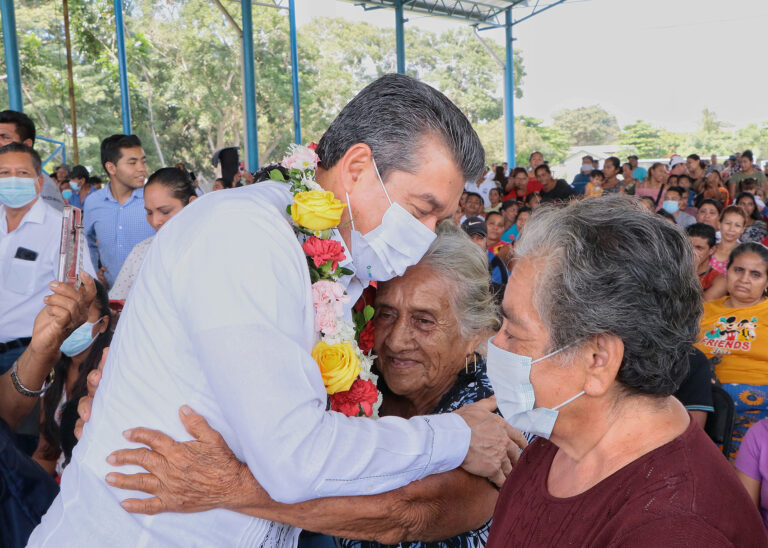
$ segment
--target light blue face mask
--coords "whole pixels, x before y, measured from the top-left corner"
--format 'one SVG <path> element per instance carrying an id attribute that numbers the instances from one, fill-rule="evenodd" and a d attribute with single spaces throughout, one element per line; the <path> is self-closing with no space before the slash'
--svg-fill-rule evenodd
<path id="1" fill-rule="evenodd" d="M 0 178 L 0 201 L 7 206 L 14 209 L 23 207 L 33 201 L 37 196 L 37 190 L 35 184 L 35 179 L 31 178 L 13 177 Z"/>
<path id="2" fill-rule="evenodd" d="M 679 209 L 679 202 L 676 200 L 667 200 L 662 203 L 663 209 L 667 212 L 671 214 L 675 214 Z"/>
<path id="3" fill-rule="evenodd" d="M 80 189 L 80 185 L 75 181 L 69 181 L 69 185 L 72 190 L 75 191 L 79 191 Z"/>
<path id="4" fill-rule="evenodd" d="M 69 357 L 77 356 L 88 348 L 96 338 L 93 334 L 93 327 L 103 319 L 101 319 L 96 322 L 86 322 L 76 329 L 62 344 L 60 348 L 62 353 Z"/>
<path id="5" fill-rule="evenodd" d="M 534 408 L 535 402 L 534 388 L 529 379 L 532 365 L 551 357 L 569 347 L 562 348 L 536 360 L 530 357 L 516 354 L 504 350 L 494 345 L 493 338 L 488 341 L 488 352 L 486 365 L 487 373 L 496 397 L 499 410 L 510 425 L 522 431 L 549 439 L 559 413 L 559 409 L 583 395 L 583 391 L 552 409 L 541 407 Z"/>
<path id="6" fill-rule="evenodd" d="M 70 201 L 73 195 L 73 191 L 68 189 L 65 190 L 61 192 L 62 196 L 65 200 Z"/>

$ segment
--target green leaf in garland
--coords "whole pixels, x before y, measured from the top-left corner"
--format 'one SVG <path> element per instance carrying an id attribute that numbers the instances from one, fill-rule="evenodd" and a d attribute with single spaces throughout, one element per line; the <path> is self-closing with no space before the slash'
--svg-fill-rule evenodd
<path id="1" fill-rule="evenodd" d="M 354 271 L 349 269 L 345 267 L 339 267 L 338 270 L 338 275 L 341 276 L 350 275 L 354 274 Z"/>
<path id="2" fill-rule="evenodd" d="M 285 181 L 285 179 L 283 175 L 280 170 L 276 169 L 273 170 L 268 173 L 271 180 L 286 182 Z"/>
<path id="3" fill-rule="evenodd" d="M 373 318 L 375 311 L 375 310 L 372 306 L 368 305 L 364 306 L 363 315 L 365 322 L 366 323 L 367 323 Z"/>

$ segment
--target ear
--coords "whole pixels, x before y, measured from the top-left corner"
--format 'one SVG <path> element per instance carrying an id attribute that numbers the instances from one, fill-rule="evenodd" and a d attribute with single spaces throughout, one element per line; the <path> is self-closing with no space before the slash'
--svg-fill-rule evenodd
<path id="1" fill-rule="evenodd" d="M 99 318 L 100 322 L 95 326 L 97 335 L 103 333 L 108 329 L 110 321 L 110 316 L 106 315 Z"/>
<path id="2" fill-rule="evenodd" d="M 606 334 L 596 336 L 587 343 L 583 353 L 584 359 L 585 379 L 584 390 L 588 395 L 599 397 L 607 393 L 615 382 L 624 354 L 624 343 L 618 336 Z"/>
<path id="3" fill-rule="evenodd" d="M 197 197 L 198 196 L 194 195 L 189 198 L 188 203 L 191 203 L 197 199 Z"/>
<path id="4" fill-rule="evenodd" d="M 35 185 L 37 193 L 40 194 L 42 191 L 44 183 L 44 179 L 42 175 L 38 176 L 35 182 Z"/>
<path id="5" fill-rule="evenodd" d="M 373 171 L 372 160 L 372 155 L 370 147 L 364 143 L 357 143 L 350 147 L 337 164 L 339 172 L 339 179 L 343 191 L 347 193 L 351 193 L 358 182 L 365 180 L 368 173 Z"/>
<path id="6" fill-rule="evenodd" d="M 116 174 L 117 170 L 116 166 L 114 163 L 110 162 L 105 162 L 104 166 L 108 174 L 108 175 L 113 176 Z"/>
<path id="7" fill-rule="evenodd" d="M 34 141 L 30 138 L 26 139 L 21 143 L 31 148 L 35 147 L 34 146 Z"/>

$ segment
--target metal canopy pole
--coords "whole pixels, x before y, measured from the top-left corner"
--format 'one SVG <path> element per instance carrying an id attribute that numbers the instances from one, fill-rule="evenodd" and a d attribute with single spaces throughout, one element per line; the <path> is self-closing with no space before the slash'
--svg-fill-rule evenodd
<path id="1" fill-rule="evenodd" d="M 405 74 L 405 55 L 404 32 L 403 0 L 395 0 L 396 28 L 397 70 L 398 74 Z"/>
<path id="2" fill-rule="evenodd" d="M 130 100 L 129 94 L 127 68 L 124 29 L 122 0 L 114 0 L 113 4 L 114 6 L 116 34 L 118 54 L 119 81 L 120 85 L 123 134 L 128 135 L 132 133 L 131 126 Z"/>
<path id="3" fill-rule="evenodd" d="M 23 112 L 19 58 L 17 40 L 15 14 L 13 0 L 0 0 L 0 14 L 2 17 L 2 26 L 7 75 L 7 81 L 9 101 L 9 106 L 11 110 Z"/>
<path id="4" fill-rule="evenodd" d="M 506 136 L 506 153 L 508 165 L 510 169 L 516 167 L 516 156 L 514 120 L 514 74 L 513 55 L 512 16 L 512 9 L 510 6 L 505 13 L 505 50 L 506 54 L 505 83 L 505 114 Z"/>
<path id="5" fill-rule="evenodd" d="M 301 134 L 300 105 L 299 88 L 298 63 L 297 40 L 294 0 L 289 0 L 289 18 L 291 59 L 292 79 L 293 112 L 294 124 L 294 142 L 300 145 L 302 141 Z"/>
<path id="6" fill-rule="evenodd" d="M 255 79 L 253 33 L 251 0 L 241 0 L 242 22 L 243 37 L 242 42 L 244 87 L 245 95 L 244 99 L 246 114 L 247 158 L 247 169 L 252 172 L 259 168 L 258 151 L 257 118 L 255 87 Z"/>

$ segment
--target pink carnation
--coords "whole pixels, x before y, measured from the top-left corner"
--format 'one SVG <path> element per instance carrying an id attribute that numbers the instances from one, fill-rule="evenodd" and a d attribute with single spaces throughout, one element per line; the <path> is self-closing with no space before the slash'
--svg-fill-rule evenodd
<path id="1" fill-rule="evenodd" d="M 344 286 L 337 282 L 321 280 L 312 284 L 313 298 L 313 302 L 317 315 L 319 315 L 320 310 L 324 308 L 328 308 L 332 309 L 336 316 L 342 315 L 343 311 L 342 305 L 349 302 L 350 298 L 345 292 Z"/>
<path id="2" fill-rule="evenodd" d="M 337 328 L 337 318 L 338 316 L 332 305 L 315 305 L 315 331 L 322 331 L 327 336 L 332 336 L 336 334 Z"/>
<path id="3" fill-rule="evenodd" d="M 316 169 L 319 158 L 313 150 L 307 147 L 294 146 L 291 151 L 292 155 L 288 156 L 282 160 L 281 165 L 287 169 L 312 170 Z"/>

